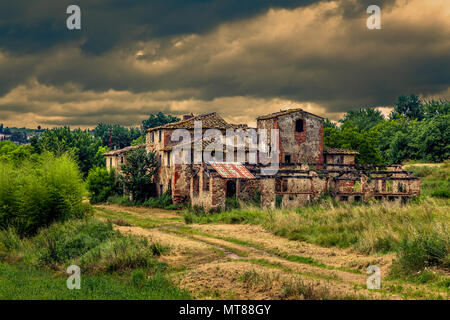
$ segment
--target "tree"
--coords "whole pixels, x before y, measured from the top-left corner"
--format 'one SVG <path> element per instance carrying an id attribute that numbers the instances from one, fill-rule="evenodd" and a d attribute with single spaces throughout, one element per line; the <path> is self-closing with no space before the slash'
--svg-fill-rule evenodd
<path id="1" fill-rule="evenodd" d="M 84 176 L 86 176 L 91 168 L 97 166 L 104 166 L 105 162 L 102 153 L 106 152 L 107 150 L 101 146 L 101 140 L 92 136 L 89 132 L 78 129 L 71 131 L 69 127 L 63 127 L 44 131 L 44 133 L 38 138 L 34 136 L 31 140 L 31 144 L 35 152 L 40 153 L 47 151 L 52 152 L 56 157 L 66 153 L 71 154 L 78 164 Z"/>
<path id="2" fill-rule="evenodd" d="M 412 94 L 409 96 L 400 96 L 394 106 L 394 110 L 391 114 L 391 119 L 396 119 L 404 115 L 407 119 L 412 120 L 421 120 L 425 118 L 424 108 L 419 98 L 416 95 Z"/>
<path id="3" fill-rule="evenodd" d="M 90 170 L 88 176 L 86 180 L 88 190 L 90 193 L 90 197 L 91 203 L 98 203 L 107 201 L 109 197 L 120 193 L 120 188 L 116 176 L 114 169 L 109 171 L 103 167 L 95 167 Z"/>
<path id="4" fill-rule="evenodd" d="M 131 128 L 129 129 L 119 125 L 114 125 L 102 123 L 100 121 L 94 130 L 94 136 L 102 140 L 102 146 L 107 146 L 113 149 L 121 149 L 131 145 L 131 142 L 141 136 L 141 131 L 137 128 Z"/>
<path id="5" fill-rule="evenodd" d="M 377 132 L 363 130 L 359 130 L 359 128 L 351 123 L 345 123 L 339 128 L 334 129 L 332 128 L 325 128 L 326 134 L 324 134 L 324 146 L 329 147 L 342 148 L 354 150 L 360 152 L 355 158 L 357 163 L 378 163 L 382 162 L 381 154 L 377 146 L 378 138 Z"/>
<path id="6" fill-rule="evenodd" d="M 346 113 L 343 120 L 340 120 L 341 123 L 351 123 L 356 126 L 361 130 L 369 130 L 379 123 L 383 121 L 384 119 L 383 115 L 382 115 L 381 111 L 377 110 L 373 108 L 362 108 L 358 110 L 352 110 Z"/>
<path id="7" fill-rule="evenodd" d="M 142 123 L 144 131 L 145 130 L 155 127 L 163 125 L 169 123 L 180 121 L 180 119 L 174 116 L 170 115 L 166 115 L 162 112 L 158 112 L 155 116 L 155 114 L 151 114 L 147 120 L 143 120 Z"/>
<path id="8" fill-rule="evenodd" d="M 16 166 L 20 165 L 24 161 L 30 159 L 32 156 L 32 149 L 30 146 L 22 145 L 17 145 L 12 142 L 8 140 L 3 140 L 5 141 L 0 141 L 0 162 L 7 162 L 11 163 Z"/>
<path id="9" fill-rule="evenodd" d="M 147 153 L 144 148 L 138 148 L 128 154 L 126 164 L 123 164 L 121 168 L 122 172 L 120 178 L 125 188 L 132 196 L 133 200 L 139 202 L 144 201 L 149 198 L 151 189 L 152 177 L 156 172 L 158 163 L 155 153 L 151 151 Z"/>
<path id="10" fill-rule="evenodd" d="M 450 114 L 450 101 L 442 99 L 438 101 L 432 100 L 427 102 L 423 105 L 424 109 L 425 117 L 426 119 L 430 119 L 436 116 L 441 116 Z"/>
<path id="11" fill-rule="evenodd" d="M 450 158 L 450 114 L 440 116 L 436 116 L 429 120 L 425 120 L 417 124 L 411 136 L 407 138 L 412 139 L 413 143 L 417 151 L 416 158 L 434 162 L 441 162 Z"/>

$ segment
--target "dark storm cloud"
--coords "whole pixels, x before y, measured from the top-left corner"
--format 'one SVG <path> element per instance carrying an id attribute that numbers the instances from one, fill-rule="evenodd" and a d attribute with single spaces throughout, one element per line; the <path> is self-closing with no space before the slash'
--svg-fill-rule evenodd
<path id="1" fill-rule="evenodd" d="M 86 6 L 93 10 L 86 11 L 82 2 L 83 29 L 87 24 L 89 30 L 81 33 L 65 31 L 66 35 L 58 36 L 58 27 L 54 23 L 55 37 L 39 43 L 39 38 L 48 28 L 43 21 L 54 19 L 54 12 L 61 12 L 60 4 L 40 13 L 41 6 L 35 3 L 23 13 L 26 24 L 16 29 L 2 22 L 19 13 L 13 10 L 1 19 L 0 28 L 14 29 L 17 37 L 12 36 L 0 50 L 0 117 L 19 122 L 26 118 L 34 123 L 51 125 L 66 124 L 91 126 L 100 121 L 120 123 L 127 125 L 137 124 L 149 114 L 160 110 L 177 114 L 217 111 L 236 123 L 252 121 L 256 115 L 276 111 L 287 106 L 301 106 L 312 112 L 335 119 L 343 112 L 358 107 L 391 105 L 399 95 L 414 93 L 424 96 L 440 96 L 450 98 L 450 35 L 449 6 L 446 0 L 425 1 L 415 0 L 358 1 L 354 0 L 285 2 L 285 8 L 269 9 L 269 2 L 259 1 L 256 7 L 232 1 L 195 1 L 170 9 L 176 2 L 151 2 L 153 13 L 147 14 L 147 1 L 135 1 L 130 5 L 122 1 L 89 1 Z M 382 30 L 367 30 L 367 4 L 379 4 L 382 9 Z M 26 30 L 32 25 L 37 26 L 36 40 Z M 65 14 L 61 21 L 65 29 Z M 100 20 L 90 22 L 95 17 Z"/>
<path id="2" fill-rule="evenodd" d="M 197 0 L 85 0 L 78 1 L 68 0 L 41 0 L 37 1 L 21 0 L 5 1 L 0 3 L 0 46 L 4 50 L 23 53 L 45 50 L 53 46 L 77 40 L 84 40 L 82 47 L 85 52 L 96 54 L 101 54 L 116 46 L 126 44 L 132 41 L 144 41 L 152 38 L 169 36 L 188 33 L 202 33 L 224 22 L 251 17 L 261 13 L 269 8 L 291 8 L 310 5 L 318 0 L 215 0 L 211 1 Z M 78 31 L 68 32 L 66 25 L 66 8 L 73 3 L 81 7 L 82 29 Z"/>

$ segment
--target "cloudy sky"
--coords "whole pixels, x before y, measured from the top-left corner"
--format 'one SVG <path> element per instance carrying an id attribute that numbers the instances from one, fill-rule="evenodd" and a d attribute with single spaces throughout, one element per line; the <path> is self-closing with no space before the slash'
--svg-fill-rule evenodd
<path id="1" fill-rule="evenodd" d="M 347 110 L 363 107 L 384 107 L 392 105 L 399 95 L 415 93 L 426 99 L 433 97 L 450 98 L 450 0 L 221 0 L 84 0 L 16 0 L 0 2 L 0 122 L 8 126 L 47 127 L 66 125 L 74 127 L 93 127 L 100 121 L 130 126 L 137 125 L 151 113 L 161 111 L 177 115 L 216 111 L 232 122 L 253 124 L 257 115 L 273 112 L 289 107 L 301 107 L 308 111 L 336 120 Z M 68 30 L 66 26 L 66 7 L 76 3 L 81 9 L 81 30 Z M 366 8 L 372 4 L 381 6 L 381 30 L 368 30 Z"/>

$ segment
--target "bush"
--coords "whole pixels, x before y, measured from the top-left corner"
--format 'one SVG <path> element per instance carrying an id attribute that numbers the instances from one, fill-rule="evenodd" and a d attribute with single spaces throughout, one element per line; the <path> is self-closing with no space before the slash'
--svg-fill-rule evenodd
<path id="1" fill-rule="evenodd" d="M 143 202 L 143 206 L 155 208 L 159 208 L 171 210 L 175 209 L 179 209 L 182 207 L 179 205 L 175 205 L 172 203 L 172 199 L 171 192 L 170 190 L 165 191 L 160 197 L 154 198 L 150 198 Z"/>
<path id="2" fill-rule="evenodd" d="M 57 223 L 41 231 L 33 240 L 36 249 L 36 264 L 41 266 L 54 267 L 84 254 L 90 250 L 98 246 L 103 242 L 109 239 L 114 238 L 119 236 L 118 232 L 114 231 L 111 224 L 89 219 L 86 221 L 81 220 L 77 221 L 71 221 L 67 223 Z"/>
<path id="3" fill-rule="evenodd" d="M 130 196 L 124 196 L 115 195 L 108 197 L 108 198 L 106 202 L 112 204 L 116 204 L 126 206 L 130 206 L 134 205 L 134 202 L 131 201 L 129 197 Z"/>
<path id="4" fill-rule="evenodd" d="M 433 234 L 422 234 L 410 239 L 404 239 L 398 249 L 398 259 L 396 262 L 396 270 L 403 274 L 411 274 L 415 272 L 422 271 L 427 267 L 437 266 L 440 267 L 450 267 L 450 265 L 447 265 L 449 257 L 449 253 L 450 244 L 448 240 Z"/>
<path id="5" fill-rule="evenodd" d="M 115 174 L 114 169 L 109 171 L 105 168 L 99 167 L 95 167 L 89 171 L 89 174 L 86 181 L 88 190 L 90 193 L 90 197 L 91 203 L 95 203 L 106 202 L 109 197 L 116 195 L 120 193 L 120 187 Z"/>
<path id="6" fill-rule="evenodd" d="M 74 264 L 78 263 L 82 269 L 89 273 L 98 273 L 124 271 L 140 268 L 150 269 L 154 271 L 165 269 L 166 265 L 154 259 L 155 253 L 155 246 L 150 246 L 148 242 L 145 238 L 130 237 L 118 236 L 105 242 L 81 256 Z"/>
<path id="7" fill-rule="evenodd" d="M 158 262 L 156 258 L 169 249 L 157 243 L 149 243 L 146 238 L 131 236 L 125 236 L 113 229 L 113 225 L 91 218 L 83 220 L 73 220 L 55 223 L 48 228 L 43 229 L 34 237 L 21 239 L 13 229 L 0 231 L 0 257 L 13 261 L 23 261 L 35 267 L 49 268 L 55 270 L 64 270 L 69 265 L 74 264 L 80 266 L 84 273 L 95 274 L 121 272 L 141 268 L 155 272 L 166 269 L 166 264 Z"/>
<path id="8" fill-rule="evenodd" d="M 15 228 L 20 235 L 30 235 L 35 233 L 38 229 L 49 225 L 53 222 L 73 218 L 79 218 L 85 216 L 88 207 L 82 203 L 84 191 L 84 185 L 78 168 L 75 162 L 68 156 L 55 157 L 50 154 L 44 154 L 35 162 L 26 161 L 16 168 L 7 163 L 0 163 L 0 228 L 5 229 L 11 227 Z"/>

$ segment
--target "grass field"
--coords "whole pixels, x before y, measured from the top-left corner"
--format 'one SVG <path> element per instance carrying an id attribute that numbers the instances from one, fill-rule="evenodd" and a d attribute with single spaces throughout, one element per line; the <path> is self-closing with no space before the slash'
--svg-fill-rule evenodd
<path id="1" fill-rule="evenodd" d="M 189 299 L 190 295 L 185 291 L 179 289 L 164 275 L 168 266 L 157 258 L 169 249 L 157 243 L 150 243 L 144 238 L 133 236 L 125 236 L 114 230 L 112 224 L 90 218 L 83 220 L 70 220 L 63 223 L 56 223 L 48 228 L 44 228 L 33 238 L 21 238 L 11 229 L 0 231 L 0 299 Z M 69 265 L 78 265 L 81 269 L 81 290 L 69 290 L 66 285 L 67 277 L 66 270 Z"/>
<path id="2" fill-rule="evenodd" d="M 240 203 L 241 208 L 209 215 L 188 210 L 169 210 L 113 204 L 96 205 L 94 211 L 95 218 L 75 219 L 55 223 L 28 237 L 21 237 L 12 229 L 0 231 L 0 299 L 302 299 L 448 299 L 450 292 L 449 230 L 450 226 L 449 197 L 444 191 L 449 180 L 449 168 L 447 164 L 433 167 L 412 164 L 411 169 L 422 178 L 422 196 L 404 205 L 376 202 L 352 204 L 335 203 L 330 198 L 297 210 L 263 210 L 253 205 Z M 81 290 L 69 290 L 66 286 L 66 267 L 72 264 L 79 265 L 82 271 Z M 369 291 L 366 286 L 368 265 L 379 265 L 382 271 L 382 289 Z"/>

